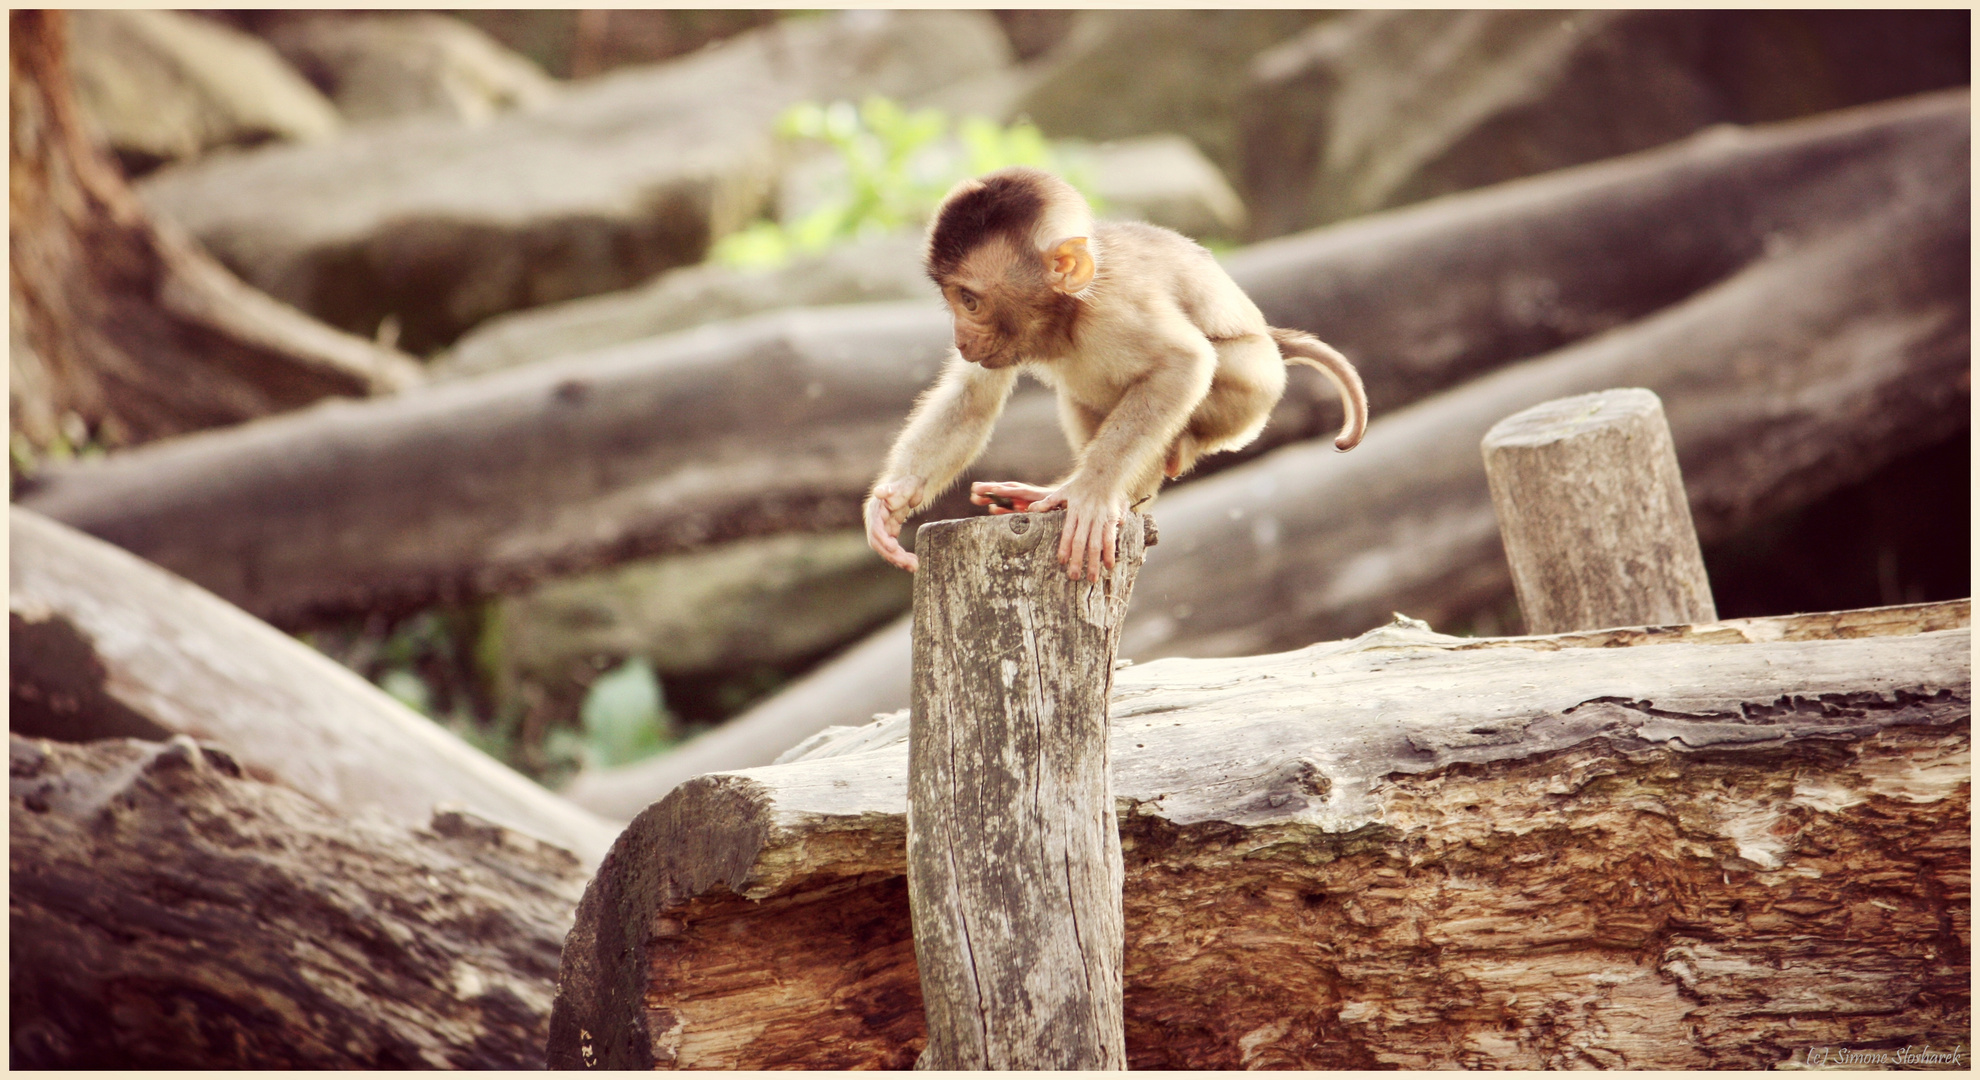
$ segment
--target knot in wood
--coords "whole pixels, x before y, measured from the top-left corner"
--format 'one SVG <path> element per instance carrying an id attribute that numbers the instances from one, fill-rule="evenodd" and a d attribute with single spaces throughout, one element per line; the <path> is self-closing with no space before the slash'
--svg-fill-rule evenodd
<path id="1" fill-rule="evenodd" d="M 1023 535 L 1031 528 L 1030 516 L 1026 514 L 1012 514 L 1010 518 L 1010 530 L 1015 535 Z"/>

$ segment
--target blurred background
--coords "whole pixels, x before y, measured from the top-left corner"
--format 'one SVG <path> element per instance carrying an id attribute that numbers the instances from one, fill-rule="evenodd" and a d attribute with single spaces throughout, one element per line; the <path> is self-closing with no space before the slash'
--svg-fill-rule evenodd
<path id="1" fill-rule="evenodd" d="M 857 495 L 939 349 L 939 306 L 918 268 L 917 228 L 956 178 L 1020 162 L 1061 170 L 1107 215 L 1157 221 L 1200 239 L 1231 264 L 1273 317 L 1341 344 L 1368 377 L 1376 418 L 1453 393 L 1504 368 L 1651 322 L 1761 263 L 1815 250 L 1840 224 L 1968 186 L 1964 155 L 1916 149 L 1904 121 L 1846 121 L 1848 138 L 1790 125 L 1969 84 L 1968 11 L 223 11 L 84 11 L 14 30 L 12 496 L 168 566 L 290 632 L 498 758 L 550 785 L 643 759 L 760 704 L 903 614 L 911 582 L 869 553 L 855 527 Z M 1839 409 L 1820 453 L 1756 437 L 1741 453 L 1797 462 L 1736 507 L 1698 513 L 1721 618 L 1950 599 L 1970 593 L 1969 379 L 1900 356 L 1964 356 L 1968 257 L 1963 208 L 1926 253 L 1938 272 L 1832 281 L 1943 316 L 1927 333 L 1881 315 L 1840 326 L 1832 340 L 1877 341 L 1918 386 L 1848 371 L 1820 387 L 1760 370 L 1764 414 Z M 1518 632 L 1510 590 L 1496 577 L 1423 615 L 1447 634 Z M 1379 594 L 1299 624 L 1304 641 L 1363 632 L 1410 599 Z M 1680 406 L 1662 386 L 1690 477 L 1722 401 Z M 643 429 L 569 419 L 638 375 Z M 173 476 L 187 496 L 89 494 L 110 464 L 134 477 Z M 1313 391 L 1274 423 L 1291 440 L 1329 430 L 1332 404 Z M 1627 218 L 1653 239 L 1589 254 L 1571 236 Z M 1725 126 L 1785 125 L 1771 134 L 1715 165 Z M 908 389 L 870 390 L 847 355 Z M 859 304 L 876 315 L 773 314 Z M 1059 468 L 1056 445 L 1010 459 Z M 384 518 L 415 539 L 380 541 Z"/>

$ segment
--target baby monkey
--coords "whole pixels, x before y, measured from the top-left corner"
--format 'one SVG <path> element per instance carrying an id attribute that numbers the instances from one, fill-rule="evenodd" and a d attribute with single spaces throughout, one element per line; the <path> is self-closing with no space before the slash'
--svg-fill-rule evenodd
<path id="1" fill-rule="evenodd" d="M 1345 422 L 1335 446 L 1344 452 L 1359 443 L 1367 423 L 1366 396 L 1357 372 L 1338 352 L 1306 333 L 1273 327 L 1205 248 L 1170 230 L 1142 223 L 1095 223 L 1083 197 L 1067 183 L 1038 169 L 1010 168 L 958 184 L 942 199 L 925 240 L 925 267 L 953 311 L 955 348 L 936 384 L 918 400 L 863 508 L 869 545 L 890 563 L 913 572 L 918 560 L 897 541 L 907 517 L 945 489 L 983 450 L 1021 369 L 1056 389 L 1060 421 L 1077 458 L 1070 476 L 1050 488 L 1007 482 L 973 483 L 970 501 L 1000 513 L 1066 510 L 1058 557 L 1072 579 L 1098 580 L 1114 563 L 1118 528 L 1127 511 L 1151 501 L 1164 478 L 1184 475 L 1203 455 L 1243 447 L 1259 434 L 1287 385 L 1286 362 L 1308 363 L 1332 379 L 1344 402 Z"/>

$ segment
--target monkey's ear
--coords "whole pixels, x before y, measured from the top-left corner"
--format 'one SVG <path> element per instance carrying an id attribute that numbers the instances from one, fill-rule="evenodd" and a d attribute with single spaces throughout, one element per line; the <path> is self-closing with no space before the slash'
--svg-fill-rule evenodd
<path id="1" fill-rule="evenodd" d="M 1078 293 L 1090 283 L 1095 273 L 1095 266 L 1086 237 L 1072 237 L 1062 241 L 1043 254 L 1048 281 L 1055 290 L 1068 294 Z"/>

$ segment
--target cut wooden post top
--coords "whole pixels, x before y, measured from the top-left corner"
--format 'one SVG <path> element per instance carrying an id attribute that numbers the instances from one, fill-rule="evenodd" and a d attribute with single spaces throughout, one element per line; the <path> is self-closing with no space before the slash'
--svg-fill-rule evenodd
<path id="1" fill-rule="evenodd" d="M 1560 633 L 1629 625 L 1668 625 L 1713 621 L 1716 613 L 1673 442 L 1658 395 L 1646 389 L 1626 388 L 1556 399 L 1522 410 L 1492 426 L 1482 441 L 1487 477 L 1519 603 L 1530 633 Z"/>
<path id="2" fill-rule="evenodd" d="M 1654 418 L 1659 425 L 1665 423 L 1661 400 L 1652 390 L 1638 388 L 1619 388 L 1551 400 L 1514 413 L 1492 426 L 1483 440 L 1484 447 L 1543 447 L 1599 432 L 1613 430 L 1631 418 Z"/>

